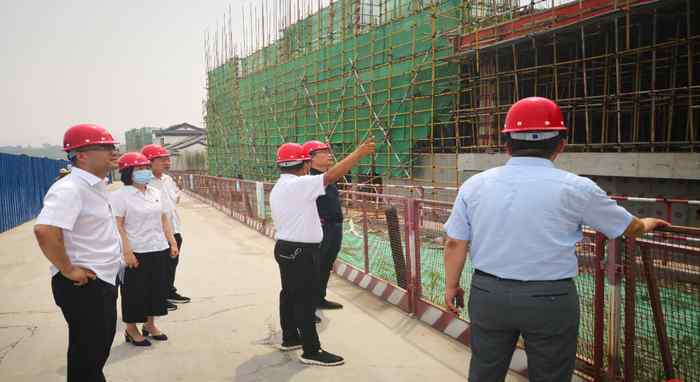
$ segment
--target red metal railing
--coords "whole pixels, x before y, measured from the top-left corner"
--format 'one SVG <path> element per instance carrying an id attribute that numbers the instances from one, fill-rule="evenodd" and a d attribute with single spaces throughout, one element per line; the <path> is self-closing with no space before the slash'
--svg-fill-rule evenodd
<path id="1" fill-rule="evenodd" d="M 376 184 L 359 184 L 341 183 L 340 185 L 348 189 L 356 190 L 360 189 L 375 193 L 396 195 L 400 195 L 412 198 L 452 202 L 455 198 L 458 192 L 458 187 L 391 184 L 380 185 Z M 696 200 L 676 198 L 641 197 L 620 195 L 609 195 L 612 199 L 631 206 L 635 204 L 640 205 L 650 204 L 655 205 L 662 205 L 663 210 L 658 209 L 646 215 L 655 215 L 655 217 L 662 218 L 672 223 L 678 220 L 674 215 L 674 207 L 679 206 L 691 206 L 696 208 L 700 208 L 700 200 Z"/>
<path id="2" fill-rule="evenodd" d="M 600 381 L 642 381 L 678 377 L 687 381 L 700 380 L 700 228 L 673 227 L 635 239 L 631 238 L 608 241 L 602 234 L 584 228 L 584 238 L 577 246 L 576 253 L 579 260 L 579 275 L 576 282 L 580 297 L 581 315 L 577 372 L 588 379 Z M 407 312 L 417 314 L 421 307 L 429 306 L 440 310 L 449 315 L 444 308 L 443 225 L 451 211 L 451 203 L 390 194 L 342 190 L 341 194 L 345 213 L 343 246 L 339 260 L 359 273 L 391 284 L 408 296 L 396 304 Z M 177 182 L 193 195 L 267 235 L 273 237 L 268 196 L 273 184 L 190 174 L 176 174 Z M 387 230 L 386 208 L 395 208 L 400 243 L 392 243 Z M 472 268 L 468 263 L 460 281 L 468 296 Z M 465 311 L 458 317 L 468 324 L 469 316 Z"/>

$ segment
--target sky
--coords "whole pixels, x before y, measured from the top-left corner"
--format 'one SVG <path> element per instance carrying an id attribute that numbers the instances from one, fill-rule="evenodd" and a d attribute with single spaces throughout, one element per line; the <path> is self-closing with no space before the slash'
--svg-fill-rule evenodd
<path id="1" fill-rule="evenodd" d="M 234 36 L 240 37 L 240 11 L 243 0 L 169 1 L 45 0 L 0 0 L 0 116 L 0 145 L 22 145 L 61 144 L 63 133 L 69 126 L 80 123 L 96 123 L 104 126 L 122 143 L 127 130 L 145 126 L 164 127 L 183 122 L 203 127 L 202 104 L 205 93 L 204 35 L 207 30 L 213 32 L 223 21 L 230 4 L 233 10 Z"/>
<path id="2" fill-rule="evenodd" d="M 104 126 L 122 143 L 127 130 L 143 127 L 166 127 L 183 122 L 203 127 L 202 104 L 205 97 L 204 37 L 207 32 L 213 33 L 224 21 L 225 15 L 231 6 L 234 41 L 241 45 L 243 38 L 241 8 L 251 4 L 260 7 L 264 0 L 140 0 L 111 1 L 107 0 L 0 0 L 0 117 L 0 145 L 61 145 L 63 133 L 70 126 L 80 123 L 96 123 Z M 317 4 L 319 0 L 291 0 L 305 4 Z M 265 0 L 269 4 L 290 0 Z M 324 6 L 329 0 L 320 0 Z"/>

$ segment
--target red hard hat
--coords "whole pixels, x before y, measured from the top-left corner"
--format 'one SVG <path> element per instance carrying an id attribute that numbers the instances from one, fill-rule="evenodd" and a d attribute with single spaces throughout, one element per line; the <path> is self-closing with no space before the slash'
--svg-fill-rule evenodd
<path id="1" fill-rule="evenodd" d="M 168 150 L 162 146 L 155 144 L 150 144 L 142 147 L 141 153 L 149 160 L 162 157 L 167 157 L 171 155 Z"/>
<path id="2" fill-rule="evenodd" d="M 329 149 L 329 145 L 325 143 L 316 140 L 312 140 L 303 144 L 304 154 L 310 158 L 312 154 L 316 151 L 323 150 L 327 150 Z"/>
<path id="3" fill-rule="evenodd" d="M 92 124 L 81 124 L 70 127 L 65 133 L 63 140 L 63 150 L 67 152 L 81 147 L 94 145 L 119 144 L 106 129 L 100 126 Z"/>
<path id="4" fill-rule="evenodd" d="M 561 131 L 566 130 L 562 113 L 558 105 L 550 99 L 541 97 L 529 97 L 520 100 L 511 106 L 506 116 L 506 120 L 502 133 L 512 133 L 542 131 Z"/>
<path id="5" fill-rule="evenodd" d="M 150 160 L 140 153 L 136 152 L 129 152 L 124 154 L 119 158 L 118 163 L 118 168 L 120 172 L 128 168 L 133 167 L 139 166 L 150 165 Z"/>
<path id="6" fill-rule="evenodd" d="M 296 143 L 284 143 L 278 148 L 277 153 L 277 159 L 276 161 L 280 166 L 285 167 L 293 166 L 298 164 L 297 162 L 305 161 L 311 158 L 305 155 L 303 146 Z"/>

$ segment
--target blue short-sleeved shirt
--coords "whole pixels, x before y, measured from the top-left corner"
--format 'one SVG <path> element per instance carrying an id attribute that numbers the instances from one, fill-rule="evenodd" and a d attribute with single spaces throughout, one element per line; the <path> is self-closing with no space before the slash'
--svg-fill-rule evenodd
<path id="1" fill-rule="evenodd" d="M 450 217 L 445 225 L 446 234 L 454 239 L 470 241 L 470 254 L 472 263 L 476 269 L 504 278 L 522 280 L 554 280 L 576 276 L 578 267 L 575 251 L 575 244 L 582 239 L 582 225 L 588 226 L 612 238 L 622 235 L 634 217 L 612 199 L 590 179 L 557 169 L 550 160 L 531 157 L 513 157 L 506 165 L 485 171 L 470 178 L 461 186 Z"/>

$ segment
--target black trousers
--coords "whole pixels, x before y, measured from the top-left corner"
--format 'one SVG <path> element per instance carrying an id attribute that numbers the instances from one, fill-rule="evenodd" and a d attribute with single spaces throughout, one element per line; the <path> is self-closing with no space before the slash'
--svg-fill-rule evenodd
<path id="1" fill-rule="evenodd" d="M 472 354 L 469 371 L 469 382 L 499 382 L 505 379 L 518 338 L 522 335 L 526 349 L 529 380 L 535 382 L 552 382 L 571 381 L 575 364 L 579 321 L 579 302 L 576 287 L 572 280 L 523 282 L 503 280 L 474 273 L 472 281 L 468 306 L 471 323 L 470 343 Z"/>
<path id="2" fill-rule="evenodd" d="M 67 356 L 67 382 L 105 382 L 103 368 L 108 358 L 115 334 L 117 315 L 116 307 L 117 291 L 115 286 L 99 279 L 92 280 L 82 286 L 75 286 L 73 282 L 59 273 L 52 278 L 52 291 L 55 302 L 61 309 L 69 330 L 69 338 Z"/>
<path id="3" fill-rule="evenodd" d="M 338 223 L 328 223 L 323 225 L 323 240 L 321 244 L 319 257 L 320 277 L 320 302 L 322 302 L 326 299 L 327 287 L 333 265 L 336 260 L 342 244 L 343 230 L 343 226 L 342 221 Z"/>
<path id="4" fill-rule="evenodd" d="M 169 296 L 177 292 L 177 288 L 175 286 L 175 281 L 176 271 L 179 261 L 180 256 L 175 257 L 175 258 L 168 256 L 169 260 L 168 269 L 169 269 L 168 273 L 169 287 L 170 285 L 169 292 Z M 183 240 L 181 234 L 177 233 L 173 235 L 177 244 L 178 250 L 181 250 Z"/>
<path id="5" fill-rule="evenodd" d="M 169 291 L 168 276 L 169 257 L 170 249 L 162 251 L 146 253 L 134 253 L 139 263 L 138 268 L 127 268 L 124 275 L 124 279 L 120 286 L 122 297 L 121 303 L 122 309 L 122 320 L 126 323 L 145 323 L 148 316 L 160 316 L 167 315 L 166 299 Z"/>
<path id="6" fill-rule="evenodd" d="M 314 321 L 314 313 L 318 300 L 318 266 L 317 259 L 319 248 L 319 244 L 311 244 L 295 243 L 278 240 L 275 246 L 274 254 L 280 270 L 281 283 L 282 289 L 280 293 L 280 321 L 282 329 L 284 342 L 297 340 L 301 337 L 304 355 L 317 353 L 320 348 L 320 344 Z"/>

